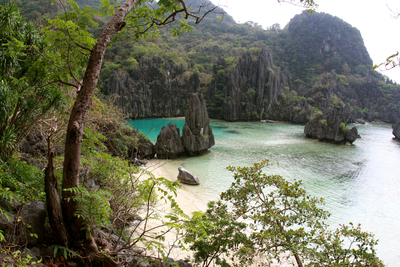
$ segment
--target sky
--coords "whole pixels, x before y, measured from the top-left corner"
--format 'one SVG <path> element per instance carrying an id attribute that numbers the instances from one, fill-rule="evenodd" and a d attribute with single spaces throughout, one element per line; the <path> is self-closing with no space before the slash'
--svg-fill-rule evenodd
<path id="1" fill-rule="evenodd" d="M 384 62 L 386 58 L 400 50 L 400 18 L 394 19 L 392 10 L 400 14 L 400 0 L 314 0 L 319 6 L 315 11 L 327 13 L 340 18 L 359 30 L 363 38 L 366 47 L 375 65 Z M 276 23 L 280 24 L 282 29 L 296 14 L 300 13 L 305 9 L 289 3 L 280 3 L 276 0 L 210 0 L 215 4 L 220 6 L 239 23 L 250 21 L 256 22 L 266 28 Z M 399 83 L 400 83 L 400 66 L 391 70 L 381 71 L 382 74 Z"/>

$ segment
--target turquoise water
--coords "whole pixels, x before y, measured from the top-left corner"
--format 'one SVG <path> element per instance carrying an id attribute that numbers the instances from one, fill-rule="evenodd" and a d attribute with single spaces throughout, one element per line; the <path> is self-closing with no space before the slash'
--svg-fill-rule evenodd
<path id="1" fill-rule="evenodd" d="M 325 207 L 332 215 L 329 220 L 329 224 L 336 228 L 339 223 L 361 223 L 363 230 L 374 233 L 379 240 L 378 254 L 388 266 L 400 266 L 400 196 L 398 192 L 400 185 L 399 167 L 400 159 L 400 142 L 393 138 L 391 126 L 387 124 L 378 124 L 356 125 L 362 138 L 356 140 L 353 146 L 339 146 L 305 138 L 303 132 L 304 126 L 280 123 L 268 124 L 256 122 L 226 122 L 215 120 L 211 122 L 216 142 L 209 152 L 201 156 L 176 160 L 170 164 L 175 168 L 182 166 L 189 170 L 199 177 L 201 185 L 195 189 L 205 198 L 209 200 L 218 198 L 220 192 L 227 189 L 233 180 L 231 173 L 225 169 L 228 165 L 237 166 L 245 166 L 268 158 L 273 165 L 264 170 L 269 174 L 279 174 L 289 180 L 302 180 L 308 193 L 326 199 Z M 152 126 L 160 125 L 161 119 L 137 120 L 135 125 L 145 133 Z M 150 140 L 155 140 L 161 127 L 149 134 Z M 178 127 L 183 127 L 184 119 L 173 119 L 173 123 L 177 123 Z M 170 119 L 164 119 L 165 126 Z"/>

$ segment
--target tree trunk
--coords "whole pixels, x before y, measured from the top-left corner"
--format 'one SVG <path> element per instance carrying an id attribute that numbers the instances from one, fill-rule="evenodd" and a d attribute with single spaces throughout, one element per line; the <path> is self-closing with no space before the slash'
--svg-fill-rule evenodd
<path id="1" fill-rule="evenodd" d="M 57 178 L 55 177 L 54 172 L 53 162 L 54 154 L 50 146 L 50 138 L 49 136 L 48 153 L 48 164 L 45 171 L 45 188 L 47 208 L 49 219 L 53 234 L 58 244 L 67 247 L 67 232 L 64 224 L 61 206 L 61 198 L 58 186 Z"/>
<path id="2" fill-rule="evenodd" d="M 298 267 L 303 267 L 303 264 L 301 260 L 299 255 L 297 254 L 299 253 L 294 253 L 294 254 Z"/>
<path id="3" fill-rule="evenodd" d="M 65 189 L 79 186 L 79 177 L 80 163 L 81 147 L 86 114 L 92 103 L 92 99 L 97 85 L 105 51 L 112 38 L 125 24 L 124 20 L 126 16 L 137 3 L 140 0 L 126 0 L 114 14 L 109 21 L 98 38 L 97 43 L 92 49 L 81 89 L 78 93 L 77 98 L 72 109 L 67 130 L 65 148 L 65 152 L 62 187 L 62 208 L 66 227 L 70 236 L 69 242 L 73 247 L 83 243 L 90 252 L 98 252 L 92 237 L 86 240 L 86 231 L 81 229 L 84 223 L 82 219 L 78 218 L 75 214 L 79 203 L 72 201 L 67 201 L 67 199 L 73 196 L 73 192 L 63 191 Z"/>

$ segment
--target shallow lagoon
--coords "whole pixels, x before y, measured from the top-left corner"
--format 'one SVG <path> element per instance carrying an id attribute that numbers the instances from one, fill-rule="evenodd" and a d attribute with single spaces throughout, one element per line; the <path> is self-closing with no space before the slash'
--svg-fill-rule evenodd
<path id="1" fill-rule="evenodd" d="M 373 232 L 380 241 L 378 247 L 378 254 L 388 266 L 397 266 L 400 261 L 400 195 L 398 191 L 400 187 L 399 165 L 400 161 L 400 142 L 393 138 L 391 126 L 387 124 L 376 124 L 356 125 L 362 138 L 356 140 L 353 146 L 340 146 L 305 138 L 303 132 L 304 127 L 299 125 L 276 123 L 271 124 L 255 122 L 228 122 L 212 120 L 211 124 L 215 137 L 216 143 L 208 153 L 198 157 L 175 160 L 172 165 L 177 169 L 181 165 L 199 177 L 202 183 L 196 190 L 204 198 L 209 200 L 218 198 L 220 192 L 228 188 L 233 179 L 231 173 L 225 169 L 228 165 L 239 166 L 245 166 L 268 158 L 273 165 L 265 169 L 265 173 L 278 174 L 289 180 L 302 180 L 307 191 L 312 195 L 325 198 L 326 202 L 325 208 L 332 213 L 329 223 L 336 228 L 339 223 L 361 223 L 363 230 Z M 171 121 L 181 128 L 184 123 L 183 119 L 173 119 L 152 119 L 140 120 L 129 122 L 146 134 L 152 126 L 159 126 L 147 135 L 154 144 L 161 127 Z"/>

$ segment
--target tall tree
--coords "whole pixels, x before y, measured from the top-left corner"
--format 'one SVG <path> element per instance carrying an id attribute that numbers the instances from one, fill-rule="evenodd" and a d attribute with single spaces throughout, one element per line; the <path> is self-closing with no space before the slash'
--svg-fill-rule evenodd
<path id="1" fill-rule="evenodd" d="M 166 0 L 158 1 L 154 7 L 150 4 L 154 1 L 126 0 L 122 5 L 118 7 L 114 13 L 114 7 L 109 5 L 105 1 L 103 6 L 113 14 L 98 38 L 96 43 L 90 51 L 90 55 L 82 83 L 77 78 L 76 83 L 80 85 L 77 97 L 71 112 L 66 136 L 65 151 L 62 186 L 63 190 L 62 195 L 62 206 L 64 221 L 69 235 L 64 238 L 69 246 L 75 246 L 84 244 L 89 254 L 95 255 L 99 252 L 92 236 L 87 237 L 86 232 L 82 227 L 84 223 L 83 219 L 76 216 L 76 213 L 79 203 L 67 199 L 73 199 L 74 192 L 64 189 L 79 187 L 79 176 L 81 149 L 86 116 L 87 112 L 91 105 L 99 77 L 100 72 L 105 51 L 114 36 L 125 27 L 133 30 L 132 37 L 136 39 L 141 38 L 159 26 L 170 24 L 175 21 L 177 16 L 181 14 L 186 19 L 193 18 L 198 23 L 208 14 L 216 10 L 216 6 L 202 6 L 198 7 L 198 12 L 194 13 L 190 11 L 183 0 L 176 1 L 172 0 Z M 179 28 L 172 28 L 172 34 L 177 35 L 182 30 L 189 30 L 190 28 L 185 21 L 181 20 Z M 127 15 L 134 9 L 134 14 L 127 19 Z"/>
<path id="2" fill-rule="evenodd" d="M 62 185 L 63 190 L 62 195 L 61 208 L 56 205 L 52 209 L 62 209 L 62 215 L 58 213 L 58 220 L 65 223 L 66 232 L 60 234 L 61 243 L 70 246 L 84 245 L 88 254 L 95 256 L 99 252 L 92 236 L 87 237 L 87 233 L 84 229 L 84 220 L 75 215 L 80 203 L 68 200 L 74 199 L 74 190 L 65 190 L 79 186 L 79 177 L 81 148 L 87 112 L 90 108 L 97 84 L 105 52 L 112 39 L 122 30 L 126 33 L 125 37 L 129 37 L 138 40 L 152 33 L 157 33 L 157 27 L 167 25 L 177 20 L 178 16 L 182 16 L 184 20 L 180 20 L 177 27 L 171 27 L 171 33 L 178 36 L 181 31 L 187 31 L 192 28 L 186 23 L 189 18 L 194 19 L 197 25 L 208 14 L 216 11 L 216 7 L 210 4 L 193 7 L 193 13 L 183 0 L 163 0 L 157 1 L 127 0 L 121 5 L 115 6 L 107 0 L 103 0 L 101 5 L 105 14 L 111 15 L 111 17 L 99 36 L 93 48 L 81 44 L 74 39 L 85 32 L 75 28 L 83 25 L 70 23 L 71 18 L 70 13 L 66 12 L 59 19 L 65 21 L 64 25 L 56 19 L 53 24 L 61 27 L 64 34 L 67 38 L 65 51 L 63 55 L 66 60 L 64 68 L 66 72 L 65 77 L 72 79 L 72 83 L 58 79 L 62 83 L 74 86 L 78 89 L 77 97 L 71 112 L 66 135 L 64 163 Z M 89 51 L 85 74 L 81 80 L 77 72 L 72 69 L 74 57 L 72 53 L 75 47 L 84 55 Z M 309 8 L 315 7 L 314 0 L 289 0 Z M 48 178 L 52 176 L 51 161 L 49 157 L 49 165 L 46 173 Z M 83 21 L 88 19 L 84 12 L 77 12 L 75 16 L 81 16 Z M 67 1 L 75 10 L 79 9 L 74 1 Z M 90 39 L 86 34 L 84 40 Z M 56 38 L 64 38 L 56 34 Z M 108 263 L 115 264 L 111 259 Z M 56 53 L 56 58 L 61 55 Z"/>

